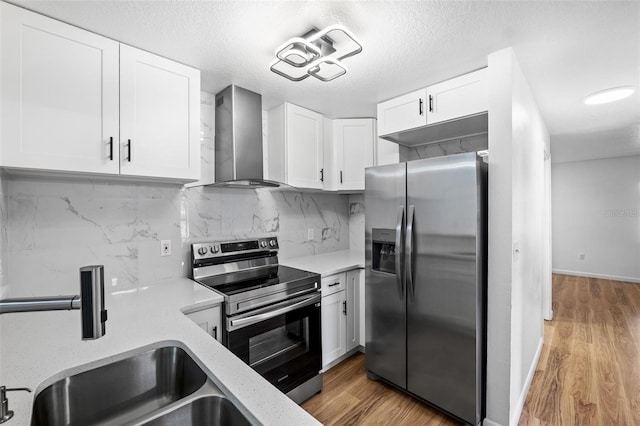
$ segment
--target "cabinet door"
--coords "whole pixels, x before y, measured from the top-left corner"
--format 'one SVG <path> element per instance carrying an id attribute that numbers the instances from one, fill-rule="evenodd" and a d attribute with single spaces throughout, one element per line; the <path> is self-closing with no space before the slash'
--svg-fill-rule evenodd
<path id="1" fill-rule="evenodd" d="M 323 115 L 291 104 L 285 104 L 285 125 L 287 177 L 287 183 L 295 187 L 319 189 L 323 189 L 323 182 L 320 178 L 324 175 L 323 166 Z"/>
<path id="2" fill-rule="evenodd" d="M 378 130 L 378 135 L 385 135 L 422 126 L 427 124 L 426 109 L 426 89 L 421 89 L 416 91 L 378 104 L 377 108 Z"/>
<path id="3" fill-rule="evenodd" d="M 0 146 L 0 165 L 8 167 L 117 174 L 119 170 L 118 155 L 118 43 L 109 39 L 2 2 L 0 6 L 0 63 L 1 121 Z"/>
<path id="4" fill-rule="evenodd" d="M 186 314 L 187 316 L 208 334 L 217 340 L 222 343 L 221 314 L 221 309 L 219 305 L 212 308 L 208 308 Z"/>
<path id="5" fill-rule="evenodd" d="M 360 305 L 359 301 L 360 285 L 360 270 L 355 269 L 346 273 L 347 282 L 346 287 L 346 351 L 348 352 L 357 347 L 360 343 Z"/>
<path id="6" fill-rule="evenodd" d="M 334 171 L 338 190 L 364 190 L 364 168 L 373 166 L 374 140 L 374 119 L 339 119 L 333 121 L 333 141 L 336 152 L 336 162 L 337 166 Z"/>
<path id="7" fill-rule="evenodd" d="M 121 174 L 127 175 L 195 180 L 200 179 L 200 142 L 199 138 L 200 114 L 200 74 L 198 70 L 128 46 L 120 45 L 120 60 L 121 78 L 120 82 Z"/>
<path id="8" fill-rule="evenodd" d="M 323 368 L 330 364 L 330 363 L 346 353 L 346 317 L 343 312 L 345 297 L 345 290 L 322 297 L 322 346 Z"/>
<path id="9" fill-rule="evenodd" d="M 486 111 L 488 110 L 488 84 L 486 76 L 486 68 L 434 85 L 427 88 L 428 110 L 428 124 L 432 124 Z"/>

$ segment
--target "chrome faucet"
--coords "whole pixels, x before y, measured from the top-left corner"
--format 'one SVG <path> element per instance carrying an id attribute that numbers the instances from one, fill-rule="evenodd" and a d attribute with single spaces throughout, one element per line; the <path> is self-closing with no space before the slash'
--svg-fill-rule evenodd
<path id="1" fill-rule="evenodd" d="M 81 309 L 82 335 L 82 340 L 92 340 L 102 337 L 105 333 L 105 323 L 107 319 L 107 311 L 104 306 L 104 265 L 93 265 L 80 268 L 80 295 L 43 297 L 13 298 L 0 300 L 0 314 L 6 313 Z"/>
<path id="2" fill-rule="evenodd" d="M 22 391 L 31 392 L 31 389 L 27 388 L 7 388 L 4 386 L 0 386 L 0 424 L 5 422 L 9 420 L 13 417 L 14 413 L 13 411 L 9 410 L 8 405 L 8 399 L 5 392 L 14 391 Z"/>

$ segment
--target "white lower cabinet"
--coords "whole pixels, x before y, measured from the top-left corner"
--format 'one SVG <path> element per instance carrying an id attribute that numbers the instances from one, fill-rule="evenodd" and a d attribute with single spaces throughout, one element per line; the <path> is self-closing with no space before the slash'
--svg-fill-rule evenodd
<path id="1" fill-rule="evenodd" d="M 359 268 L 342 273 L 328 276 L 322 278 L 322 339 L 323 369 L 330 367 L 332 363 L 360 345 L 360 292 L 361 274 Z"/>
<path id="2" fill-rule="evenodd" d="M 343 313 L 343 308 L 345 301 L 345 290 L 341 291 L 322 298 L 322 348 L 323 368 L 346 353 L 346 317 Z"/>
<path id="3" fill-rule="evenodd" d="M 212 307 L 208 307 L 198 310 L 185 312 L 185 315 L 211 336 L 222 343 L 222 333 L 221 306 L 217 305 Z"/>

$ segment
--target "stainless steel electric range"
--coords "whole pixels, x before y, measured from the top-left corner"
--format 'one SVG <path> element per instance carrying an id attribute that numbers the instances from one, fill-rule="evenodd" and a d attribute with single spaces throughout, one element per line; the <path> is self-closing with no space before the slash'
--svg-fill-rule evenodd
<path id="1" fill-rule="evenodd" d="M 279 265 L 277 237 L 247 240 L 203 243 L 192 244 L 192 271 L 194 280 L 219 292 L 224 296 L 224 325 L 223 342 L 227 348 L 297 403 L 301 403 L 322 390 L 321 303 L 321 286 L 320 275 L 314 273 Z"/>

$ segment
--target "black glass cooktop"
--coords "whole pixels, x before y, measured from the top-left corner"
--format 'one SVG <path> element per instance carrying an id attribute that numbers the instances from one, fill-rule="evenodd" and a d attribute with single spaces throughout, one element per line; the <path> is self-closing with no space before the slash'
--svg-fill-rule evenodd
<path id="1" fill-rule="evenodd" d="M 308 279 L 313 279 L 317 278 L 318 274 L 302 270 L 280 265 L 278 265 L 269 276 L 264 277 L 213 286 L 209 284 L 211 280 L 205 277 L 198 280 L 204 285 L 209 286 L 228 296 L 280 284 L 288 283 Z"/>

